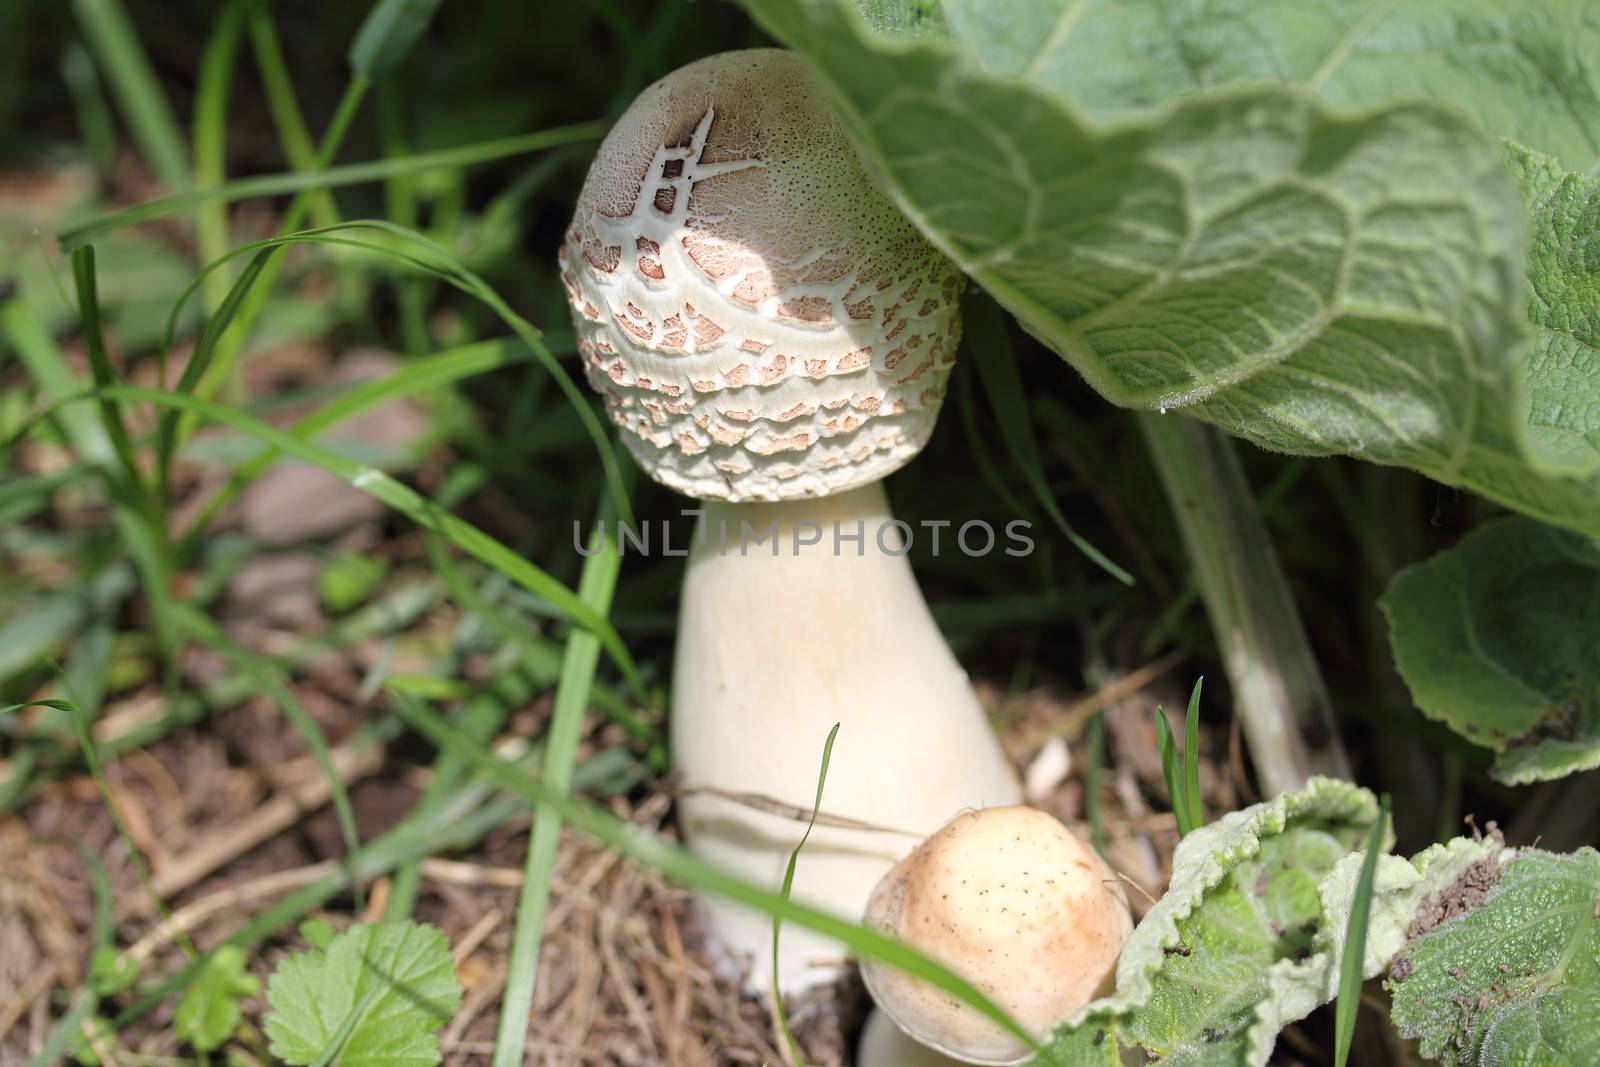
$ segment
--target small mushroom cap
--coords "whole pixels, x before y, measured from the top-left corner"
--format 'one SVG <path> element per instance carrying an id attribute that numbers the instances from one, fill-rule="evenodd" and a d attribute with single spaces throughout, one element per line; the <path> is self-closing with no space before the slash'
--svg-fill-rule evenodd
<path id="1" fill-rule="evenodd" d="M 790 52 L 764 49 L 719 54 L 681 68 L 642 92 L 605 139 L 590 170 L 559 257 L 585 369 L 636 460 L 660 482 L 697 499 L 776 500 L 828 495 L 884 476 L 916 455 L 931 432 L 958 346 L 961 275 L 876 188 L 810 74 Z"/>
<path id="2" fill-rule="evenodd" d="M 965 813 L 953 819 L 893 868 L 877 886 L 866 908 L 866 922 L 913 945 L 967 979 L 1037 1037 L 1110 987 L 1119 955 L 1134 926 L 1121 885 L 1096 853 L 1055 818 L 1031 807 L 1010 806 Z M 1008 1065 L 1026 1057 L 1028 1050 L 1014 1036 L 954 998 L 901 971 L 871 960 L 862 962 L 863 980 L 877 1004 L 901 1029 L 924 1044 L 965 1062 Z"/>

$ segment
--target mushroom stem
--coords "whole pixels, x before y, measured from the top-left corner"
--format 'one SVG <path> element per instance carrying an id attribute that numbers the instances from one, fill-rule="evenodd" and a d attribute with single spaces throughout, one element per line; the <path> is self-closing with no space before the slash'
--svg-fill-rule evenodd
<path id="1" fill-rule="evenodd" d="M 792 897 L 846 916 L 859 916 L 874 886 L 893 864 L 961 809 L 1017 803 L 1019 787 L 968 681 L 937 628 L 905 558 L 904 527 L 894 527 L 881 483 L 875 482 L 834 496 L 772 503 L 707 502 L 695 537 L 681 603 L 673 695 L 672 752 L 685 790 L 678 814 L 688 846 L 705 860 L 762 884 L 777 887 L 805 824 L 727 797 L 748 792 L 809 812 L 815 799 L 822 746 L 834 722 L 840 724 L 821 806 L 826 813 L 885 827 L 884 833 L 817 825 L 800 857 Z M 760 913 L 708 899 L 704 903 L 712 943 L 729 964 L 744 965 L 751 986 L 765 986 L 772 969 L 771 919 Z M 846 950 L 830 940 L 790 924 L 784 928 L 778 986 L 788 994 L 837 977 Z"/>
<path id="2" fill-rule="evenodd" d="M 949 1057 L 922 1044 L 905 1033 L 880 1009 L 871 1011 L 857 1046 L 856 1067 L 956 1067 L 965 1062 Z"/>

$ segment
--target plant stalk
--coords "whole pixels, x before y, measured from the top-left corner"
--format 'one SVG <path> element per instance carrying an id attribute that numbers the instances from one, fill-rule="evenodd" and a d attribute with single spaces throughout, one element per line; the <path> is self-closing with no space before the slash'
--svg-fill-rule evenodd
<path id="1" fill-rule="evenodd" d="M 1283 572 L 1231 440 L 1216 429 L 1186 417 L 1141 412 L 1137 417 L 1178 526 L 1235 696 L 1236 709 L 1262 788 L 1268 796 L 1301 787 L 1312 773 L 1350 778 L 1349 764 L 1338 735 L 1329 698 Z"/>

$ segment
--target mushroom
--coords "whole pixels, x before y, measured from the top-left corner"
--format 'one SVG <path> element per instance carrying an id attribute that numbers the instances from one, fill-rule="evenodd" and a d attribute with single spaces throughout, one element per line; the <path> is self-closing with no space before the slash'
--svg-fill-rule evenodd
<path id="1" fill-rule="evenodd" d="M 582 361 L 631 454 L 654 479 L 702 502 L 681 601 L 673 686 L 672 750 L 683 788 L 678 814 L 686 842 L 700 856 L 760 884 L 777 887 L 815 797 L 822 746 L 834 722 L 842 724 L 826 785 L 825 813 L 800 859 L 793 897 L 843 914 L 858 915 L 875 883 L 914 843 L 964 807 L 1017 801 L 1018 786 L 962 670 L 939 634 L 905 558 L 910 527 L 893 521 L 879 480 L 915 456 L 932 431 L 959 341 L 961 276 L 876 189 L 806 68 L 788 51 L 761 49 L 712 56 L 674 72 L 644 91 L 608 134 L 588 175 L 560 257 Z M 770 918 L 710 899 L 704 903 L 711 946 L 761 988 L 773 963 Z M 843 967 L 843 947 L 793 924 L 784 927 L 779 988 L 788 993 L 833 979 Z M 843 826 L 848 819 L 899 833 Z"/>
<path id="2" fill-rule="evenodd" d="M 1120 953 L 1134 926 L 1121 884 L 1096 853 L 1050 814 L 1020 805 L 965 812 L 953 819 L 892 869 L 874 890 L 865 912 L 865 922 L 908 943 L 967 979 L 1032 1035 L 1040 1037 L 1083 1005 L 1110 990 Z M 882 1013 L 912 1039 L 962 1063 L 1009 1064 L 1024 1060 L 1030 1051 L 1017 1037 L 959 1000 L 898 969 L 870 960 L 862 962 L 862 978 Z M 863 1040 L 859 1067 L 895 1067 L 902 1062 L 879 1022 Z"/>

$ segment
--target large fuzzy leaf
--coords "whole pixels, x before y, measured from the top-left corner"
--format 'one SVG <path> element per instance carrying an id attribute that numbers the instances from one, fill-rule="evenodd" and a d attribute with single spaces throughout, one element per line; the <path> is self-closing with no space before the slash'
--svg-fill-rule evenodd
<path id="1" fill-rule="evenodd" d="M 1250 1029 L 1262 1002 L 1275 996 L 1271 981 L 1275 964 L 1309 956 L 1323 917 L 1317 887 L 1339 859 L 1349 853 L 1378 815 L 1372 795 L 1346 783 L 1316 778 L 1307 789 L 1226 816 L 1187 835 L 1177 847 L 1170 889 L 1137 926 L 1119 962 L 1114 996 L 1088 1006 L 1051 1036 L 1050 1057 L 1039 1057 L 1036 1063 L 1078 1063 L 1111 1049 L 1138 1047 L 1162 1057 L 1163 1063 L 1244 1062 Z"/>
<path id="2" fill-rule="evenodd" d="M 1600 763 L 1600 542 L 1519 518 L 1509 518 L 1481 527 L 1456 546 L 1398 574 L 1381 600 L 1397 665 L 1419 708 L 1469 739 L 1498 753 L 1493 775 L 1512 784 L 1559 777 Z"/>
<path id="3" fill-rule="evenodd" d="M 1534 458 L 1547 468 L 1593 478 L 1600 470 L 1600 180 L 1563 171 L 1552 159 L 1515 146 L 1510 151 L 1513 168 L 1522 183 L 1530 219 L 1530 248 L 1527 313 L 1534 330 L 1534 342 L 1522 384 L 1522 416 Z"/>
<path id="4" fill-rule="evenodd" d="M 1262 84 L 1182 96 L 1151 113 L 1112 127 L 1090 127 L 1037 69 L 986 71 L 960 34 L 975 25 L 944 5 L 953 38 L 941 37 L 930 18 L 916 35 L 879 33 L 842 0 L 742 0 L 763 25 L 814 68 L 868 164 L 909 217 L 1035 334 L 1070 361 L 1100 393 L 1120 405 L 1187 412 L 1266 447 L 1299 454 L 1344 454 L 1414 469 L 1552 522 L 1600 533 L 1600 485 L 1534 472 L 1524 451 L 1517 390 L 1527 332 L 1522 295 L 1526 272 L 1525 207 L 1500 145 L 1450 106 L 1411 99 L 1361 113 L 1331 113 L 1303 88 Z M 1092 3 L 1073 6 L 1086 17 L 1101 9 Z M 900 25 L 880 12 L 872 25 Z"/>
<path id="5" fill-rule="evenodd" d="M 1122 1053 L 1159 1056 L 1163 1065 L 1203 1064 L 1254 1067 L 1267 1063 L 1282 1028 L 1331 1000 L 1337 992 L 1342 946 L 1363 854 L 1351 851 L 1366 835 L 1379 811 L 1370 793 L 1347 783 L 1315 778 L 1306 789 L 1230 814 L 1184 838 L 1175 855 L 1171 887 L 1135 930 L 1119 963 L 1115 994 L 1088 1006 L 1057 1029 L 1035 1067 L 1117 1063 Z M 1384 855 L 1377 866 L 1363 974 L 1376 976 L 1405 944 L 1413 919 L 1424 902 L 1490 852 L 1490 843 L 1460 839 L 1425 851 L 1413 861 Z"/>
<path id="6" fill-rule="evenodd" d="M 1423 94 L 1449 101 L 1498 135 L 1510 136 L 1560 158 L 1569 170 L 1588 171 L 1600 163 L 1600 8 L 1584 0 L 1152 0 L 944 0 L 948 22 L 990 72 L 1029 79 L 1101 122 L 1155 110 L 1174 96 L 1235 84 L 1269 81 L 1303 85 L 1331 107 L 1360 108 L 1406 94 Z"/>

